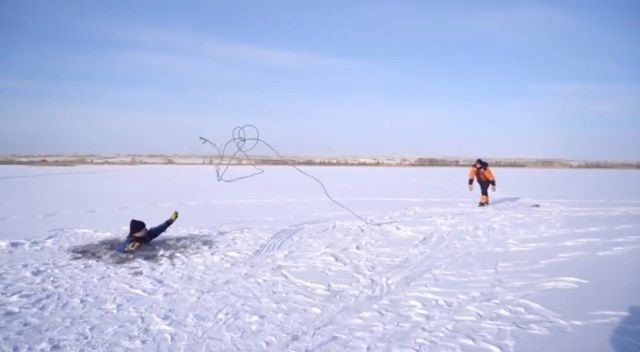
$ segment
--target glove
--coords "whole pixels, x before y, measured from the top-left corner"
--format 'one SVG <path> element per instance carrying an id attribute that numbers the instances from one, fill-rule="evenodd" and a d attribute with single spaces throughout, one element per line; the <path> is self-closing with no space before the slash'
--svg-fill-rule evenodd
<path id="1" fill-rule="evenodd" d="M 469 191 L 472 191 L 473 190 L 473 186 L 471 183 L 469 186 L 468 184 Z"/>
<path id="2" fill-rule="evenodd" d="M 140 246 L 141 243 L 136 241 L 132 241 L 134 242 L 129 243 L 125 250 L 125 252 L 131 252 L 137 250 Z"/>
<path id="3" fill-rule="evenodd" d="M 178 212 L 176 211 L 174 211 L 170 217 L 171 220 L 175 222 L 177 220 L 178 216 Z"/>
<path id="4" fill-rule="evenodd" d="M 496 191 L 496 187 L 494 184 L 492 187 L 492 192 L 495 192 Z"/>

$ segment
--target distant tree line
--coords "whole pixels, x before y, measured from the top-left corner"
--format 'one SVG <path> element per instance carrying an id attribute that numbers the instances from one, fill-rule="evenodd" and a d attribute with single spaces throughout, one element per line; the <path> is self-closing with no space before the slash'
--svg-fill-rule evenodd
<path id="1" fill-rule="evenodd" d="M 208 165 L 217 164 L 221 160 L 211 155 L 155 155 L 35 155 L 31 156 L 11 155 L 0 156 L 0 165 L 31 165 L 54 166 L 90 165 L 140 165 L 149 164 Z M 308 157 L 287 157 L 279 158 L 259 156 L 251 159 L 236 159 L 223 161 L 236 165 L 256 164 L 261 165 L 308 165 L 331 166 L 392 166 L 415 167 L 452 167 L 469 166 L 474 163 L 476 159 L 458 158 L 444 158 L 422 157 L 413 158 L 375 157 L 362 158 L 352 157 L 320 157 L 316 158 Z M 501 159 L 486 159 L 492 167 L 550 168 L 587 168 L 610 169 L 640 169 L 640 162 L 602 161 L 579 161 L 548 159 Z"/>

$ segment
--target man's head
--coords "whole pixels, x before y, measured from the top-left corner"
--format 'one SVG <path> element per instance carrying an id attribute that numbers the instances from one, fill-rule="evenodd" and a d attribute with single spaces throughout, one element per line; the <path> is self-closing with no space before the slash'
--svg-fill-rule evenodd
<path id="1" fill-rule="evenodd" d="M 481 159 L 477 159 L 475 163 L 474 164 L 475 167 L 479 169 L 481 168 L 483 169 L 487 168 L 489 164 Z"/>
<path id="2" fill-rule="evenodd" d="M 146 235 L 147 233 L 146 224 L 143 222 L 138 220 L 132 219 L 130 223 L 130 231 L 129 235 L 131 236 L 138 237 L 142 237 Z"/>

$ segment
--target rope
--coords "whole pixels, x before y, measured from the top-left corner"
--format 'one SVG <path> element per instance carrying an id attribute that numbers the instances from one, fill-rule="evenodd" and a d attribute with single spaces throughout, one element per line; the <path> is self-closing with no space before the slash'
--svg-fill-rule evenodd
<path id="1" fill-rule="evenodd" d="M 283 156 L 268 142 L 260 138 L 260 134 L 258 128 L 251 124 L 235 127 L 232 132 L 232 138 L 227 141 L 221 148 L 215 143 L 203 137 L 199 137 L 203 144 L 208 144 L 216 149 L 219 157 L 219 162 L 215 165 L 217 182 L 234 182 L 256 176 L 265 172 L 264 170 L 256 166 L 255 162 L 251 164 L 256 171 L 250 174 L 233 178 L 227 178 L 226 174 L 232 162 L 241 158 L 252 161 L 254 160 L 248 154 L 260 144 L 262 144 L 271 150 L 276 156 L 282 160 L 288 160 Z M 368 225 L 373 225 L 354 211 L 335 199 L 328 191 L 322 180 L 303 170 L 294 163 L 289 165 L 300 173 L 316 182 L 322 189 L 327 198 L 335 204 L 350 213 L 358 219 Z"/>

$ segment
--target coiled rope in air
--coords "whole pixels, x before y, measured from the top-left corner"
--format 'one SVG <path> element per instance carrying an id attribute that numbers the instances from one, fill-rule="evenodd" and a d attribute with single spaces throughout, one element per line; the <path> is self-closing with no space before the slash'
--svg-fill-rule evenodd
<path id="1" fill-rule="evenodd" d="M 226 173 L 233 162 L 242 158 L 246 160 L 253 161 L 249 154 L 254 149 L 260 144 L 262 144 L 271 150 L 276 156 L 282 160 L 290 161 L 283 156 L 268 142 L 260 138 L 260 134 L 258 129 L 255 125 L 249 124 L 235 127 L 232 132 L 232 137 L 221 147 L 215 143 L 204 137 L 199 137 L 203 144 L 208 144 L 216 149 L 219 159 L 215 166 L 217 182 L 235 182 L 239 180 L 246 179 L 266 172 L 257 166 L 254 161 L 251 165 L 256 171 L 248 175 L 231 178 L 226 177 Z M 289 165 L 300 173 L 316 182 L 322 189 L 327 198 L 337 205 L 353 215 L 358 219 L 368 225 L 372 224 L 359 215 L 354 211 L 337 200 L 330 194 L 322 181 L 316 177 L 298 167 L 296 164 L 291 162 Z"/>

